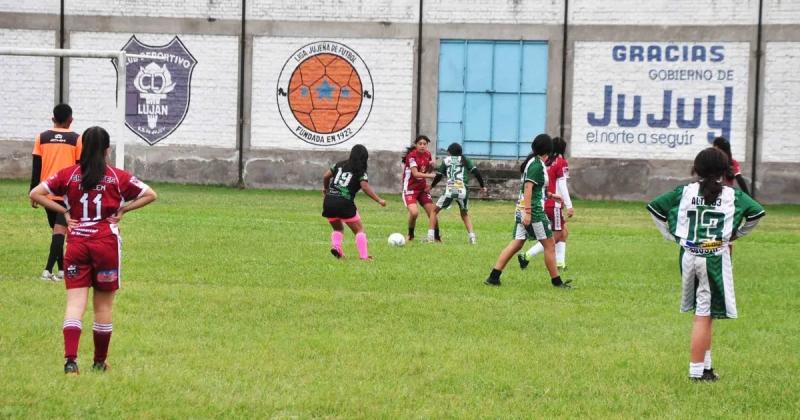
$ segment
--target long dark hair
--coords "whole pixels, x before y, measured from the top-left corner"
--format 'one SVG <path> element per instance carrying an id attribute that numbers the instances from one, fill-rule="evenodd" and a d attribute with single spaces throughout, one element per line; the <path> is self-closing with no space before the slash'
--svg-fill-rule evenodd
<path id="1" fill-rule="evenodd" d="M 357 144 L 352 147 L 347 163 L 348 169 L 353 172 L 359 175 L 362 175 L 367 172 L 368 164 L 368 151 L 366 147 L 360 144 Z"/>
<path id="2" fill-rule="evenodd" d="M 459 162 L 463 161 L 463 151 L 461 145 L 457 143 L 453 143 L 448 146 L 447 151 L 451 156 L 454 156 L 459 158 Z"/>
<path id="3" fill-rule="evenodd" d="M 106 150 L 110 147 L 110 138 L 108 132 L 100 126 L 94 126 L 85 130 L 82 136 L 82 150 L 80 158 L 81 178 L 81 185 L 84 191 L 92 189 L 98 184 L 105 173 L 106 164 L 105 155 Z"/>
<path id="4" fill-rule="evenodd" d="M 729 165 L 728 169 L 725 174 L 725 178 L 732 179 L 734 178 L 732 153 L 730 143 L 726 138 L 719 136 L 721 137 L 716 137 L 713 141 L 713 146 L 724 152 L 728 159 Z"/>
<path id="5" fill-rule="evenodd" d="M 702 192 L 706 205 L 711 205 L 719 196 L 722 190 L 722 186 L 720 179 L 729 168 L 729 164 L 728 159 L 724 152 L 713 147 L 702 150 L 697 156 L 694 161 L 692 172 L 700 178 L 700 191 Z"/>
<path id="6" fill-rule="evenodd" d="M 555 137 L 552 139 L 553 147 L 551 152 L 546 163 L 547 166 L 551 165 L 557 157 L 565 155 L 567 145 L 566 141 L 559 137 Z"/>
<path id="7" fill-rule="evenodd" d="M 528 155 L 520 167 L 520 172 L 524 174 L 525 168 L 530 160 L 537 156 L 545 155 L 551 153 L 553 148 L 553 141 L 549 135 L 543 133 L 536 136 L 533 141 L 531 145 L 532 152 Z"/>
<path id="8" fill-rule="evenodd" d="M 423 140 L 427 142 L 426 143 L 430 144 L 430 139 L 425 135 L 420 134 L 415 139 L 413 144 L 407 147 L 405 151 L 401 160 L 401 161 L 404 165 L 406 163 L 406 159 L 409 153 L 415 149 L 418 142 Z"/>

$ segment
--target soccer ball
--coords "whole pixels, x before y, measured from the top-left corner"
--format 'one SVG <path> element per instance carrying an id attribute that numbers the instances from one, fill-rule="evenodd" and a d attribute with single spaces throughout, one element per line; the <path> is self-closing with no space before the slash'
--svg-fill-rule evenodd
<path id="1" fill-rule="evenodd" d="M 298 66 L 291 76 L 288 96 L 289 106 L 298 122 L 308 130 L 324 134 L 328 134 L 341 130 L 354 120 L 361 106 L 362 100 L 362 86 L 360 78 L 354 67 L 343 58 L 332 54 L 318 54 L 307 59 Z"/>
<path id="2" fill-rule="evenodd" d="M 391 246 L 401 247 L 405 245 L 405 240 L 404 236 L 400 233 L 392 233 L 388 238 L 388 244 Z"/>

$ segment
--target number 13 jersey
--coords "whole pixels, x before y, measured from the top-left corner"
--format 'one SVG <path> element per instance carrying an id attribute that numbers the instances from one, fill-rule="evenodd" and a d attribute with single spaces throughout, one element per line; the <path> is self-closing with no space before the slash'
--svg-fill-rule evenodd
<path id="1" fill-rule="evenodd" d="M 648 204 L 648 209 L 653 216 L 665 223 L 671 235 L 689 253 L 700 256 L 717 255 L 726 247 L 734 234 L 738 237 L 744 236 L 765 213 L 762 206 L 742 191 L 724 186 L 719 196 L 713 203 L 705 203 L 699 183 L 695 182 L 658 196 Z"/>
<path id="2" fill-rule="evenodd" d="M 81 183 L 82 179 L 80 165 L 74 165 L 58 172 L 42 183 L 51 194 L 64 197 L 71 219 L 78 221 L 78 226 L 69 231 L 69 240 L 100 238 L 114 234 L 119 235 L 117 225 L 110 223 L 107 219 L 118 211 L 126 201 L 130 201 L 136 199 L 149 189 L 147 185 L 125 171 L 110 166 L 106 166 L 105 172 L 96 186 L 88 191 L 83 190 Z"/>

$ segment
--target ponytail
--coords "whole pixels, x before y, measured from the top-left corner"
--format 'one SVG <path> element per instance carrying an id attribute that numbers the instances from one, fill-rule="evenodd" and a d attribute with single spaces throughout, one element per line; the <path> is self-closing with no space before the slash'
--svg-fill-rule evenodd
<path id="1" fill-rule="evenodd" d="M 725 153 L 717 148 L 711 147 L 700 152 L 694 160 L 693 173 L 700 177 L 700 190 L 707 206 L 716 201 L 723 189 L 720 179 L 726 172 L 729 167 L 729 162 Z"/>
<path id="2" fill-rule="evenodd" d="M 105 157 L 105 152 L 110 146 L 110 137 L 106 130 L 98 126 L 93 126 L 84 131 L 82 138 L 82 150 L 80 158 L 81 178 L 81 186 L 84 191 L 95 188 L 102 178 L 105 173 L 106 164 Z"/>

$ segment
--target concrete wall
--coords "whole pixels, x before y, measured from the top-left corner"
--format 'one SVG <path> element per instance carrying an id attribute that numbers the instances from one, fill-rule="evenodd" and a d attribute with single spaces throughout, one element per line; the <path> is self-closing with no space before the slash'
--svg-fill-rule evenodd
<path id="1" fill-rule="evenodd" d="M 236 185 L 241 174 L 245 187 L 318 188 L 320 173 L 333 161 L 344 158 L 352 144 L 363 143 L 371 150 L 371 181 L 379 191 L 399 191 L 399 153 L 419 130 L 436 140 L 439 46 L 442 39 L 536 40 L 549 42 L 546 127 L 549 133 L 563 132 L 572 145 L 569 151 L 574 195 L 586 198 L 645 199 L 689 178 L 690 160 L 707 142 L 708 133 L 722 133 L 717 123 L 708 124 L 709 96 L 714 98 L 716 120 L 724 116 L 725 88 L 731 88 L 729 129 L 725 126 L 745 175 L 757 179 L 758 197 L 766 202 L 800 202 L 800 145 L 794 138 L 800 82 L 795 70 L 800 62 L 800 3 L 783 0 L 763 0 L 762 61 L 757 69 L 759 1 L 619 0 L 425 0 L 420 14 L 420 0 L 250 0 L 244 10 L 239 0 L 126 1 L 122 0 L 65 0 L 65 47 L 121 49 L 132 36 L 149 45 L 163 45 L 177 36 L 196 59 L 186 116 L 172 133 L 152 146 L 113 120 L 115 69 L 108 60 L 66 59 L 62 73 L 57 59 L 0 57 L 8 82 L 0 86 L 4 135 L 0 140 L 0 177 L 28 177 L 33 135 L 49 126 L 50 108 L 61 97 L 76 108 L 76 130 L 99 123 L 128 143 L 126 166 L 147 180 Z M 291 74 L 325 42 L 345 51 L 342 60 L 358 74 L 368 73 L 372 88 L 349 124 L 303 133 L 303 112 L 300 86 L 291 85 Z M 61 1 L 0 1 L 0 46 L 58 47 Z M 495 197 L 511 196 L 516 188 L 516 161 L 486 160 L 479 162 L 493 184 Z M 695 97 L 702 108 L 700 125 L 677 121 L 677 98 L 685 98 L 685 120 L 693 116 Z M 633 143 L 587 141 L 624 131 L 637 138 Z M 643 46 L 643 59 L 615 59 L 615 50 Z M 639 124 L 626 123 L 635 95 L 641 100 Z M 606 86 L 612 86 L 609 125 L 597 124 L 606 106 Z M 660 124 L 665 91 L 671 92 L 669 124 Z M 622 125 L 617 121 L 618 93 L 627 95 Z M 691 57 L 694 46 L 706 51 L 705 59 Z M 322 104 L 316 118 L 334 114 Z M 563 41 L 565 15 L 569 23 L 566 46 Z M 341 94 L 344 83 L 333 86 L 333 95 Z M 348 114 L 348 107 L 336 107 L 338 114 Z M 678 47 L 679 59 L 673 60 L 673 46 Z M 242 40 L 242 13 L 246 18 Z M 421 19 L 422 39 L 417 39 Z M 663 54 L 670 47 L 670 60 Z"/>

